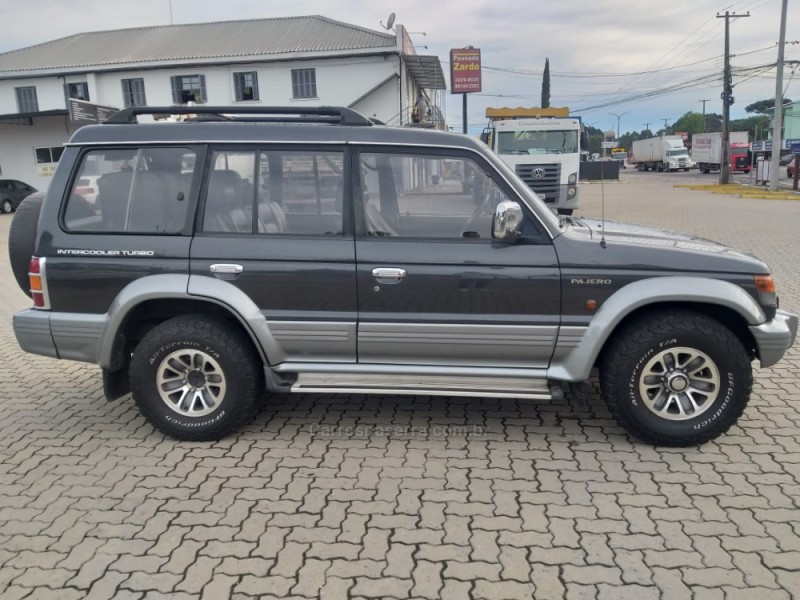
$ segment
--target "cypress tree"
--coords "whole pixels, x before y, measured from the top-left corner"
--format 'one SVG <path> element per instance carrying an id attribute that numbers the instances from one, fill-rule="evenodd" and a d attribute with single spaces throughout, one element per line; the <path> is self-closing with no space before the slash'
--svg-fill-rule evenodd
<path id="1" fill-rule="evenodd" d="M 549 58 L 546 58 L 545 66 L 544 68 L 542 84 L 541 101 L 541 108 L 546 108 L 550 107 L 550 79 Z"/>

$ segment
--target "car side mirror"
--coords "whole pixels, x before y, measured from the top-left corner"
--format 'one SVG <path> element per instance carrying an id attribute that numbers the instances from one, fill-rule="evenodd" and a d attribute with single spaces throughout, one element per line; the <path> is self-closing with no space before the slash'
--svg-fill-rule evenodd
<path id="1" fill-rule="evenodd" d="M 521 228 L 523 220 L 523 213 L 520 205 L 516 202 L 506 200 L 499 203 L 496 208 L 492 221 L 492 237 L 497 240 L 509 243 L 513 243 L 517 241 L 521 235 Z"/>
<path id="2" fill-rule="evenodd" d="M 491 146 L 491 140 L 490 138 L 491 134 L 491 130 L 487 128 L 482 131 L 480 135 L 480 141 L 489 146 Z"/>

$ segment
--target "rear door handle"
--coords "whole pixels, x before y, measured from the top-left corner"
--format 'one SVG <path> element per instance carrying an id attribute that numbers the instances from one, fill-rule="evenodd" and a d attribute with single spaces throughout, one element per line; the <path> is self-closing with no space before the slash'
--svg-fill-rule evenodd
<path id="1" fill-rule="evenodd" d="M 216 274 L 238 274 L 242 273 L 244 269 L 242 265 L 236 264 L 212 264 L 209 268 L 210 272 Z"/>
<path id="2" fill-rule="evenodd" d="M 389 284 L 398 283 L 406 276 L 407 272 L 405 269 L 399 268 L 380 267 L 372 269 L 372 274 L 380 283 Z"/>

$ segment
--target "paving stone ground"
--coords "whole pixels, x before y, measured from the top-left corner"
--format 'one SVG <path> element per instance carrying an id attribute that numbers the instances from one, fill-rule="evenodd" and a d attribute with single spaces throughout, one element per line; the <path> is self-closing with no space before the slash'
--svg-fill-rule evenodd
<path id="1" fill-rule="evenodd" d="M 547 404 L 527 401 L 425 397 L 304 396 L 267 398 L 263 412 L 240 435 L 212 444 L 175 442 L 152 430 L 127 398 L 110 404 L 103 400 L 98 367 L 22 354 L 12 336 L 10 315 L 28 303 L 12 281 L 5 254 L 9 217 L 0 214 L 0 566 L 0 598 L 42 598 L 426 598 L 776 599 L 800 597 L 800 353 L 796 346 L 778 367 L 757 370 L 753 398 L 738 426 L 717 441 L 691 449 L 658 449 L 632 440 L 610 419 L 595 390 L 585 402 L 572 399 Z M 583 185 L 583 215 L 599 216 L 601 191 L 606 194 L 605 216 L 692 232 L 755 252 L 774 266 L 784 307 L 800 311 L 800 202 L 750 201 L 671 187 L 674 182 L 695 181 L 696 174 L 624 173 L 620 184 Z"/>

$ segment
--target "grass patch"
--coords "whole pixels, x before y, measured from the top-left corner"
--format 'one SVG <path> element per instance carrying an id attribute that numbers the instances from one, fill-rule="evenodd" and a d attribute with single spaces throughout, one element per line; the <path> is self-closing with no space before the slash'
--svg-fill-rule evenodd
<path id="1" fill-rule="evenodd" d="M 673 187 L 680 188 L 687 188 L 696 191 L 704 191 L 717 194 L 727 194 L 738 195 L 742 198 L 751 199 L 790 200 L 795 200 L 800 201 L 800 193 L 783 190 L 773 191 L 755 186 L 748 186 L 740 184 L 699 184 L 695 185 L 687 184 L 677 184 Z"/>

